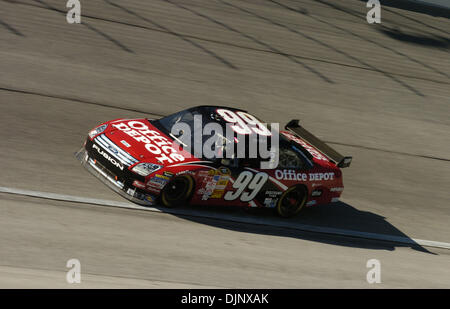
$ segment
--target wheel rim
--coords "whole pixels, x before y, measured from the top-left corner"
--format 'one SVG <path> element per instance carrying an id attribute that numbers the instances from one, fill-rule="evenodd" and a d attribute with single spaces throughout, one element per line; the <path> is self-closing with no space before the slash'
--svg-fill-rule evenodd
<path id="1" fill-rule="evenodd" d="M 188 186 L 187 180 L 184 178 L 177 178 L 179 179 L 174 179 L 174 181 L 169 184 L 167 190 L 165 191 L 167 200 L 172 201 L 178 200 L 182 198 L 185 194 Z"/>
<path id="2" fill-rule="evenodd" d="M 300 193 L 294 190 L 290 192 L 288 192 L 288 193 L 283 199 L 281 203 L 281 207 L 284 212 L 290 213 L 294 212 L 302 201 L 300 198 Z"/>
<path id="3" fill-rule="evenodd" d="M 296 189 L 292 188 L 285 192 L 286 193 L 282 197 L 279 203 L 279 211 L 280 215 L 287 217 L 294 215 L 302 209 L 304 204 L 306 200 L 307 195 L 304 189 Z"/>

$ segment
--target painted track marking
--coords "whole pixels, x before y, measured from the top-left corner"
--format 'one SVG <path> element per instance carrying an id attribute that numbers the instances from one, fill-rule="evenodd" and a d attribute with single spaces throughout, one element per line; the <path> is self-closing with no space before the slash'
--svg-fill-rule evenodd
<path id="1" fill-rule="evenodd" d="M 134 209 L 155 212 L 198 217 L 241 223 L 257 225 L 263 225 L 297 230 L 309 232 L 360 238 L 373 240 L 384 241 L 429 247 L 450 249 L 450 243 L 427 240 L 417 239 L 399 236 L 358 231 L 301 224 L 295 223 L 288 221 L 279 221 L 272 219 L 248 217 L 244 217 L 227 214 L 219 214 L 206 211 L 199 211 L 187 209 L 170 209 L 157 206 L 159 209 L 152 207 L 146 207 L 134 204 L 130 202 L 122 202 L 107 200 L 90 198 L 68 195 L 11 188 L 0 186 L 0 193 L 19 195 L 67 202 L 71 202 L 121 208 Z"/>

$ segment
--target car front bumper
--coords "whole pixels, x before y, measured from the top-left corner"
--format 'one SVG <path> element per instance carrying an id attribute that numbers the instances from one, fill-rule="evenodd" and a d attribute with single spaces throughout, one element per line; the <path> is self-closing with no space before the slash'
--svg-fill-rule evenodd
<path id="1" fill-rule="evenodd" d="M 83 146 L 75 155 L 75 156 L 85 169 L 101 181 L 107 186 L 115 192 L 119 194 L 123 197 L 137 204 L 145 206 L 152 206 L 156 204 L 156 196 L 143 192 L 132 186 L 127 185 L 125 181 L 123 182 L 119 180 L 117 176 L 103 165 L 91 155 L 89 153 Z"/>

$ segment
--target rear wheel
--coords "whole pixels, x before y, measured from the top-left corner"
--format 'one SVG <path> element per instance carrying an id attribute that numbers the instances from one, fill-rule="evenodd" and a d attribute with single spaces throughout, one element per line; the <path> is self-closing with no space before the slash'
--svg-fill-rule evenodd
<path id="1" fill-rule="evenodd" d="M 194 189 L 194 181 L 192 177 L 188 175 L 184 175 L 173 178 L 164 188 L 161 193 L 161 201 L 164 206 L 171 208 L 179 206 L 188 203 Z"/>
<path id="2" fill-rule="evenodd" d="M 307 199 L 307 190 L 302 186 L 296 186 L 290 188 L 283 193 L 279 200 L 277 204 L 276 210 L 278 215 L 282 217 L 292 217 L 298 214 L 301 210 L 305 204 Z"/>

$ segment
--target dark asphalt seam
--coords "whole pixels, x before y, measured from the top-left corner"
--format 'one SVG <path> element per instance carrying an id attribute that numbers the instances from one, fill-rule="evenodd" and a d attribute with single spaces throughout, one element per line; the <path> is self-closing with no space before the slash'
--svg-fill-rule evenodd
<path id="1" fill-rule="evenodd" d="M 165 280 L 154 278 L 144 278 L 132 276 L 115 275 L 99 273 L 95 273 L 83 271 L 83 275 L 101 277 L 101 276 L 111 278 L 116 278 L 134 280 L 155 282 L 159 282 L 175 284 L 194 285 L 203 287 L 207 285 L 199 283 L 184 281 L 175 281 Z M 17 268 L 30 270 L 47 271 L 60 272 L 65 274 L 68 271 L 64 269 L 54 269 L 38 267 L 20 266 L 8 264 L 1 264 L 0 266 L 3 267 Z M 70 288 L 70 283 L 66 285 Z M 225 288 L 226 287 L 220 287 Z M 216 286 L 218 285 L 213 285 Z"/>
<path id="2" fill-rule="evenodd" d="M 258 17 L 280 27 L 289 31 L 297 34 L 331 50 L 363 65 L 372 69 L 373 71 L 381 73 L 381 74 L 404 87 L 419 96 L 424 97 L 424 94 L 415 88 L 399 79 L 387 72 L 376 67 L 371 64 L 364 61 L 340 49 L 297 30 L 289 27 L 283 24 L 273 21 L 266 17 L 257 14 L 253 12 L 237 6 L 224 2 L 221 0 L 216 0 L 221 2 Z M 339 29 L 343 31 L 346 31 L 345 29 L 316 17 L 314 17 L 308 14 L 307 16 L 317 21 L 325 24 L 330 27 Z M 278 5 L 283 8 L 304 15 L 306 15 L 288 6 L 273 0 L 268 0 L 273 3 Z"/>
<path id="3" fill-rule="evenodd" d="M 280 55 L 285 57 L 292 62 L 301 66 L 305 69 L 314 74 L 320 78 L 324 81 L 328 83 L 334 84 L 335 82 L 314 68 L 307 64 L 298 60 L 300 58 L 291 56 L 292 55 L 285 54 L 280 50 L 261 40 L 238 29 L 231 26 L 219 20 L 199 12 L 190 8 L 168 0 L 163 0 L 181 9 L 184 9 L 197 16 L 207 20 L 212 23 L 218 25 L 223 28 L 227 30 L 237 34 L 257 44 L 266 48 L 271 51 L 275 54 Z"/>
<path id="4" fill-rule="evenodd" d="M 162 31 L 175 36 L 197 48 L 209 55 L 213 57 L 228 67 L 232 69 L 239 70 L 236 66 L 226 59 L 220 56 L 216 53 L 209 49 L 203 46 L 189 38 L 184 35 L 177 32 L 173 31 L 166 27 L 129 9 L 119 4 L 113 3 L 108 0 L 103 0 L 110 5 L 120 9 L 129 14 L 135 17 L 153 25 L 158 28 Z"/>
<path id="5" fill-rule="evenodd" d="M 277 52 L 270 50 L 247 46 L 226 42 L 185 34 L 181 34 L 186 38 L 188 38 L 211 43 L 248 50 L 273 54 L 317 62 L 335 65 L 339 66 L 364 70 L 373 72 L 377 72 L 370 68 L 361 66 L 342 63 L 328 60 L 302 56 L 281 52 L 282 51 Z M 174 34 L 160 29 L 114 20 L 93 16 L 87 15 L 83 15 L 83 18 L 88 18 L 101 21 L 114 23 L 147 30 L 164 33 L 171 35 L 176 35 Z M 449 85 L 450 83 L 445 81 L 404 74 L 394 73 L 385 71 L 385 73 L 395 76 L 431 82 L 441 84 Z M 1 0 L 1 1 L 39 8 L 47 10 L 54 10 L 56 9 L 51 9 L 38 5 L 16 1 Z M 55 10 L 61 12 L 63 10 Z"/>
<path id="6" fill-rule="evenodd" d="M 12 26 L 0 19 L 0 25 L 4 26 L 7 29 L 12 33 L 18 36 L 20 36 L 24 37 L 24 36 L 20 31 L 16 29 Z"/>
<path id="7" fill-rule="evenodd" d="M 92 105 L 97 106 L 129 111 L 151 115 L 160 117 L 164 117 L 168 115 L 134 109 L 121 107 L 90 101 L 64 96 L 45 94 L 31 91 L 14 89 L 10 88 L 0 87 L 0 91 L 12 92 L 51 98 L 58 99 L 66 100 L 74 102 Z M 364 149 L 369 150 L 402 155 L 442 161 L 450 162 L 450 159 L 424 155 L 413 154 L 402 152 L 393 151 L 371 147 L 364 146 L 351 144 L 339 143 L 340 142 L 325 141 L 326 143 L 331 144 Z"/>
<path id="8" fill-rule="evenodd" d="M 325 143 L 330 144 L 345 146 L 350 147 L 359 148 L 368 150 L 377 151 L 388 153 L 401 155 L 414 157 L 418 157 L 428 159 L 450 162 L 450 159 L 437 157 L 433 156 L 423 155 L 414 154 L 403 152 L 389 150 L 371 147 L 358 145 L 342 143 L 329 141 L 324 141 Z"/>
<path id="9" fill-rule="evenodd" d="M 213 221 L 226 222 L 243 225 L 248 225 L 266 227 L 276 229 L 280 229 L 288 231 L 300 232 L 306 235 L 314 236 L 317 235 L 326 235 L 330 237 L 342 239 L 356 239 L 364 241 L 383 243 L 402 244 L 410 246 L 411 248 L 418 247 L 428 253 L 435 254 L 427 250 L 417 243 L 411 238 L 407 236 L 403 237 L 406 241 L 401 241 L 389 239 L 379 239 L 356 235 L 343 235 L 325 231 L 312 231 L 308 229 L 274 225 L 269 222 L 253 222 L 251 223 L 243 222 L 237 218 L 236 219 L 230 218 L 210 217 L 206 212 L 204 215 L 200 214 L 179 213 L 171 212 L 171 209 L 161 210 L 155 204 L 155 206 L 150 207 L 161 211 L 153 211 L 145 209 L 133 209 L 126 207 L 119 206 L 118 209 L 121 209 L 129 211 L 141 211 L 150 212 L 153 214 L 170 215 L 174 215 L 181 218 L 199 218 Z M 86 201 L 70 201 L 63 199 L 41 196 L 33 196 L 24 194 L 4 192 L 0 192 L 0 194 L 16 195 L 33 199 L 56 201 L 64 203 L 68 203 L 84 205 L 92 205 L 96 207 L 106 207 L 110 208 L 112 206 L 101 204 L 93 204 Z M 388 234 L 384 234 L 384 236 L 392 236 Z M 316 227 L 321 228 L 321 226 L 313 226 Z"/>
<path id="10" fill-rule="evenodd" d="M 119 41 L 106 33 L 89 24 L 85 22 L 81 22 L 82 26 L 83 25 L 92 31 L 96 33 L 117 46 L 121 49 L 129 53 L 134 53 L 134 51 L 129 48 Z M 52 6 L 41 0 L 33 0 L 45 6 L 45 10 L 46 9 L 53 11 L 58 12 L 65 15 L 66 11 L 58 9 Z M 34 6 L 36 7 L 43 8 L 40 6 Z"/>
<path id="11" fill-rule="evenodd" d="M 420 65 L 432 71 L 448 78 L 450 78 L 450 75 L 435 68 L 421 61 L 391 47 L 387 45 L 384 45 L 375 40 L 368 38 L 348 30 L 340 29 L 344 31 L 351 34 L 356 37 L 364 41 L 368 42 L 372 44 L 390 51 L 394 54 L 401 56 L 416 64 Z M 322 0 L 315 0 L 324 5 L 328 6 L 357 18 L 359 18 L 358 16 L 344 9 L 338 5 L 331 3 L 326 2 L 328 1 Z"/>
<path id="12" fill-rule="evenodd" d="M 110 108 L 128 111 L 152 115 L 160 117 L 164 117 L 166 115 L 157 114 L 142 110 L 122 107 L 95 102 L 82 99 L 74 98 L 66 96 L 41 93 L 32 91 L 15 89 L 10 88 L 0 87 L 0 91 L 5 91 L 25 94 L 34 95 L 51 98 L 71 101 L 74 102 L 92 105 L 97 106 Z"/>

